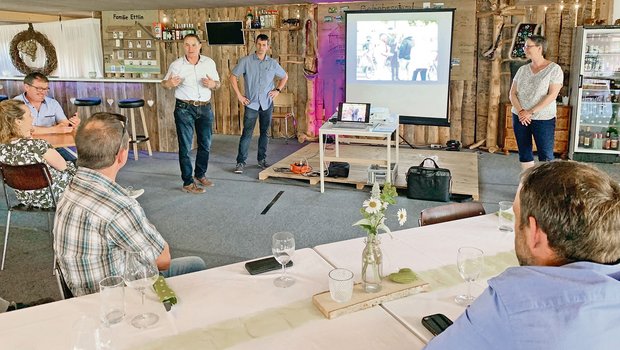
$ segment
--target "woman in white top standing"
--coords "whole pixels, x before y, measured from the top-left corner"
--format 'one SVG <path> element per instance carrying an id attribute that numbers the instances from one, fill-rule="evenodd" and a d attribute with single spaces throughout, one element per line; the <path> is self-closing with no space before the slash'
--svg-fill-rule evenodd
<path id="1" fill-rule="evenodd" d="M 519 68 L 514 77 L 510 92 L 510 100 L 512 105 L 513 121 L 513 127 L 518 147 L 520 161 L 523 169 L 534 166 L 534 162 L 532 146 L 532 135 L 537 147 L 539 161 L 549 161 L 554 159 L 553 152 L 555 124 L 556 118 L 556 98 L 563 85 L 564 76 L 561 67 L 557 64 L 548 60 L 544 57 L 547 46 L 547 40 L 542 36 L 535 35 L 528 38 L 524 48 L 526 56 L 532 62 Z"/>

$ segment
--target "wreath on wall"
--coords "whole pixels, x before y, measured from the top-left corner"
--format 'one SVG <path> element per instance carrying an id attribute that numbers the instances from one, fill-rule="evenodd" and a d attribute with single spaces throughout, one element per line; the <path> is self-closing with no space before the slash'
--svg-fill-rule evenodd
<path id="1" fill-rule="evenodd" d="M 48 76 L 57 68 L 57 60 L 56 51 L 53 45 L 45 35 L 39 32 L 34 30 L 33 26 L 30 22 L 28 25 L 28 29 L 17 34 L 10 43 L 10 56 L 13 64 L 22 74 L 29 74 L 33 72 L 38 72 Z M 30 57 L 33 62 L 36 58 L 37 48 L 37 42 L 43 47 L 46 57 L 45 64 L 42 68 L 29 66 L 22 60 L 22 54 Z"/>

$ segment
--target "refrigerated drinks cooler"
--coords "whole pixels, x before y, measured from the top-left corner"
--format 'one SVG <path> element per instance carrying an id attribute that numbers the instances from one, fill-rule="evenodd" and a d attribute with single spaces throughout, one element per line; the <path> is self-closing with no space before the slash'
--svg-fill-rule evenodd
<path id="1" fill-rule="evenodd" d="M 620 144 L 619 140 L 620 122 L 619 108 L 620 104 L 620 26 L 605 26 L 603 27 L 577 27 L 575 32 L 570 80 L 570 99 L 572 107 L 572 124 L 569 151 L 569 158 L 579 161 L 604 162 L 620 162 Z"/>

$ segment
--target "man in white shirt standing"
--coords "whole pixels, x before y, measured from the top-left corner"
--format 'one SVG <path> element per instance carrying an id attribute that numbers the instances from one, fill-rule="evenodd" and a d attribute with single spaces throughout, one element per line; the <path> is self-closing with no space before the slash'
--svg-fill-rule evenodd
<path id="1" fill-rule="evenodd" d="M 179 147 L 179 161 L 183 183 L 182 190 L 189 193 L 200 194 L 205 192 L 204 187 L 214 186 L 212 182 L 205 177 L 208 165 L 214 116 L 211 104 L 212 91 L 220 87 L 220 80 L 215 63 L 211 58 L 200 54 L 201 44 L 199 37 L 193 34 L 184 36 L 184 45 L 185 55 L 172 62 L 162 84 L 166 88 L 175 90 L 176 101 L 174 115 Z M 193 170 L 190 155 L 193 139 L 194 128 L 196 131 L 198 147 L 195 164 L 195 168 Z"/>

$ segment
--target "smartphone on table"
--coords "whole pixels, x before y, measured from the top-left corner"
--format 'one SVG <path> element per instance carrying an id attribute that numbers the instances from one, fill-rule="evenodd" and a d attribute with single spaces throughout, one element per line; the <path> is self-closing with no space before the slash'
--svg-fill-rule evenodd
<path id="1" fill-rule="evenodd" d="M 441 333 L 451 325 L 454 323 L 446 316 L 442 314 L 434 314 L 423 317 L 421 322 L 423 326 L 431 332 L 435 337 Z"/>
<path id="2" fill-rule="evenodd" d="M 248 262 L 245 265 L 246 270 L 252 275 L 255 275 L 267 272 L 281 269 L 282 265 L 275 259 L 276 258 L 272 256 L 265 258 Z M 292 266 L 294 262 L 290 261 L 286 264 L 287 268 Z"/>

